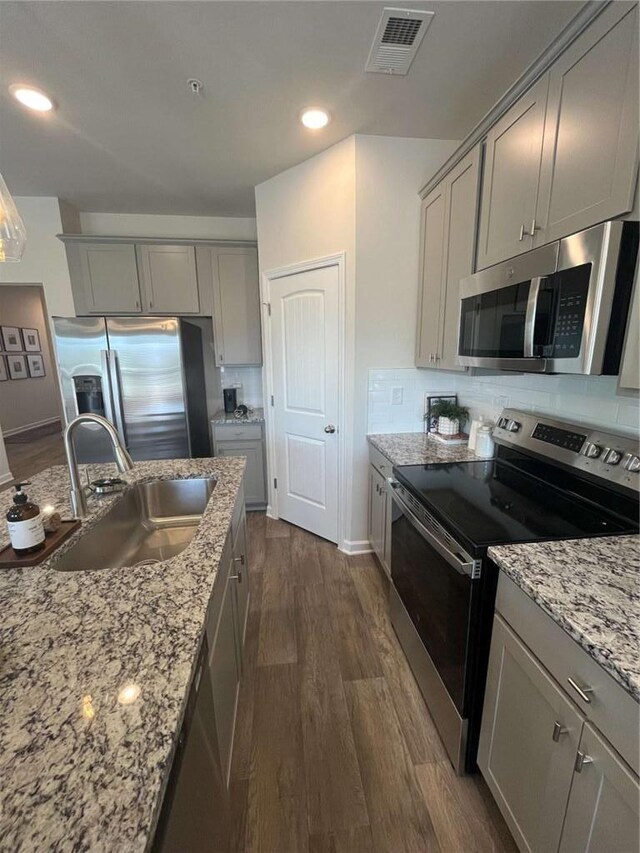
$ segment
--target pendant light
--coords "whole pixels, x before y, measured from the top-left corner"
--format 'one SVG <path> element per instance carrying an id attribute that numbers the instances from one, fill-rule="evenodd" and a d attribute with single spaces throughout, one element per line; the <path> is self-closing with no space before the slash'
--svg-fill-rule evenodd
<path id="1" fill-rule="evenodd" d="M 0 262 L 16 262 L 21 260 L 26 243 L 26 229 L 3 178 L 0 173 Z"/>

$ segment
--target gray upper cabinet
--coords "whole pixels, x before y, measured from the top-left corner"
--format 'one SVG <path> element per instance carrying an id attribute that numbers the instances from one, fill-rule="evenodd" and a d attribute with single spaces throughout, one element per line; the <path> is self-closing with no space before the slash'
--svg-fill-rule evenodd
<path id="1" fill-rule="evenodd" d="M 442 285 L 442 277 L 445 248 L 444 238 L 446 197 L 446 188 L 443 182 L 424 199 L 422 206 L 421 255 L 421 277 L 419 287 L 418 325 L 416 347 L 416 366 L 421 367 L 435 366 L 438 343 L 440 315 L 440 304 Z"/>
<path id="2" fill-rule="evenodd" d="M 421 268 L 416 355 L 416 366 L 463 371 L 467 369 L 457 364 L 457 351 L 459 312 L 459 280 L 474 272 L 474 260 L 481 153 L 481 146 L 476 146 L 451 171 L 423 202 L 421 260 Z"/>
<path id="3" fill-rule="evenodd" d="M 609 745 L 590 724 L 586 722 L 581 738 L 578 758 L 559 849 L 559 853 L 582 853 L 586 851 L 638 851 L 640 847 L 640 815 L 639 811 L 640 791 L 638 780 Z"/>
<path id="4" fill-rule="evenodd" d="M 138 244 L 136 248 L 145 312 L 157 314 L 198 314 L 200 309 L 194 247 L 186 245 Z"/>
<path id="5" fill-rule="evenodd" d="M 558 849 L 573 775 L 574 761 L 578 747 L 583 721 L 582 717 L 515 634 L 500 617 L 495 616 L 478 759 L 478 764 L 521 850 L 545 852 Z"/>
<path id="6" fill-rule="evenodd" d="M 546 74 L 506 113 L 488 133 L 485 146 L 485 163 L 481 202 L 480 225 L 477 260 L 478 270 L 487 267 L 532 248 L 537 204 L 549 78 Z"/>
<path id="7" fill-rule="evenodd" d="M 198 270 L 202 280 L 213 289 L 213 311 L 215 358 L 217 366 L 250 365 L 260 365 L 262 360 L 259 283 L 258 274 L 257 249 L 253 247 L 198 247 Z"/>
<path id="8" fill-rule="evenodd" d="M 66 247 L 76 314 L 138 313 L 142 311 L 135 248 L 134 244 L 86 243 L 70 243 Z"/>
<path id="9" fill-rule="evenodd" d="M 627 3 L 613 3 L 561 56 L 551 69 L 539 194 L 536 221 L 540 229 L 535 236 L 535 245 L 541 245 L 632 210 L 637 170 L 638 127 L 638 8 Z"/>

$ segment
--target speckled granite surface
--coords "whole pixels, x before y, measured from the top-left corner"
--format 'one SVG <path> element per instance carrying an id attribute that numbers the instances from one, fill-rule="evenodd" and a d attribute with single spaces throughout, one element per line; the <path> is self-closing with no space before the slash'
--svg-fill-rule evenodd
<path id="1" fill-rule="evenodd" d="M 543 543 L 490 547 L 488 554 L 509 577 L 597 661 L 607 672 L 640 701 L 640 536 L 623 536 Z"/>
<path id="2" fill-rule="evenodd" d="M 247 416 L 242 418 L 237 418 L 232 414 L 228 414 L 223 410 L 218 411 L 211 420 L 211 423 L 219 424 L 238 423 L 242 424 L 247 423 L 264 423 L 264 408 L 253 408 L 255 409 L 250 409 Z"/>
<path id="3" fill-rule="evenodd" d="M 458 445 L 450 448 L 423 433 L 399 433 L 397 434 L 371 434 L 367 436 L 368 441 L 388 458 L 395 465 L 403 465 L 441 463 L 464 461 L 477 461 L 479 457 L 465 445 Z"/>
<path id="4" fill-rule="evenodd" d="M 183 553 L 156 566 L 63 573 L 50 568 L 55 556 L 39 567 L 0 571 L 0 851 L 142 851 L 151 843 L 203 631 L 205 615 L 245 465 L 243 457 L 214 459 L 142 462 L 125 476 L 129 481 L 179 477 L 216 476 L 217 483 L 195 537 Z M 56 466 L 33 478 L 27 493 L 40 504 L 54 503 L 64 515 L 69 515 L 67 470 Z M 92 525 L 119 496 L 90 500 L 90 514 L 82 527 Z M 133 682 L 142 689 L 138 700 L 129 705 L 118 704 L 117 697 L 122 687 Z M 115 467 L 91 466 L 92 476 L 113 474 Z M 6 511 L 12 493 L 0 493 L 0 512 Z M 56 552 L 70 547 L 81 530 Z M 2 524 L 0 545 L 9 541 Z"/>

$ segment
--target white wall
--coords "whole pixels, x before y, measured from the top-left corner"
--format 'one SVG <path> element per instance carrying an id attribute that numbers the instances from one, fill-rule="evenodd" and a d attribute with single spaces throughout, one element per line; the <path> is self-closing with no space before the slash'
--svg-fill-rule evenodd
<path id="1" fill-rule="evenodd" d="M 481 414 L 494 420 L 505 406 L 547 415 L 560 419 L 636 436 L 640 430 L 640 410 L 637 393 L 618 393 L 616 377 L 547 376 L 543 375 L 498 373 L 475 377 L 459 374 L 407 367 L 390 369 L 373 369 L 368 374 L 368 433 L 381 433 L 422 431 L 425 394 L 457 394 L 460 402 L 469 407 L 472 418 Z M 391 403 L 393 388 L 402 388 L 403 404 L 395 405 Z"/>
<path id="2" fill-rule="evenodd" d="M 259 257 L 261 272 L 339 252 L 346 252 L 347 326 L 350 331 L 351 347 L 347 354 L 347 411 L 345 415 L 348 466 L 346 508 L 348 546 L 355 550 L 367 546 L 367 486 L 366 481 L 367 371 L 382 358 L 385 362 L 403 364 L 414 351 L 420 204 L 417 190 L 456 147 L 456 142 L 382 137 L 354 136 L 257 187 L 256 194 Z"/>
<path id="3" fill-rule="evenodd" d="M 21 262 L 0 264 L 0 282 L 22 284 L 43 283 L 48 315 L 73 316 L 74 312 L 71 287 L 65 249 L 63 243 L 55 237 L 62 229 L 58 199 L 54 197 L 15 197 L 14 200 L 26 226 L 27 242 Z"/>
<path id="4" fill-rule="evenodd" d="M 80 216 L 82 232 L 86 234 L 112 236 L 147 237 L 170 237 L 193 239 L 205 239 L 256 240 L 256 218 L 213 217 L 199 216 L 184 216 L 82 212 Z"/>

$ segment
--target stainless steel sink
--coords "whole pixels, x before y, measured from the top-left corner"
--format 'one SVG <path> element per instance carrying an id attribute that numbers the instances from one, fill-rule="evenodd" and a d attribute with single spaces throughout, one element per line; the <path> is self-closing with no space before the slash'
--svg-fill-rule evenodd
<path id="1" fill-rule="evenodd" d="M 140 565 L 167 560 L 185 549 L 193 537 L 215 486 L 215 478 L 156 481 L 135 485 L 85 534 L 52 565 L 58 571 L 90 570 Z"/>

